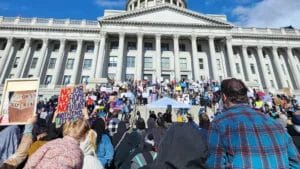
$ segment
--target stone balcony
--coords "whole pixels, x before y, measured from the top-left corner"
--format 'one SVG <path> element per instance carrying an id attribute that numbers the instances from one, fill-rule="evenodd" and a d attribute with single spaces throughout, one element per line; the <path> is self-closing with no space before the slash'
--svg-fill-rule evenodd
<path id="1" fill-rule="evenodd" d="M 51 28 L 55 29 L 60 28 L 80 29 L 99 30 L 99 25 L 98 21 L 94 20 L 81 20 L 63 19 L 43 18 L 33 18 L 13 17 L 6 17 L 0 16 L 0 26 L 3 27 L 7 26 L 8 27 L 32 28 Z"/>

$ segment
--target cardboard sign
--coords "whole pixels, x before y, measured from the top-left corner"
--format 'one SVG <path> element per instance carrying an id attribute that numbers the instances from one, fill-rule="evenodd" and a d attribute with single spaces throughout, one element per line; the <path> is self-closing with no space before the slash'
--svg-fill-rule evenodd
<path id="1" fill-rule="evenodd" d="M 58 113 L 58 118 L 59 120 L 55 123 L 60 123 L 60 124 L 64 123 L 68 121 L 75 121 L 78 119 L 83 117 L 83 110 L 85 106 L 85 103 L 84 86 L 76 86 L 74 87 L 69 87 L 61 89 L 58 106 L 57 110 L 59 114 Z"/>
<path id="2" fill-rule="evenodd" d="M 1 106 L 0 113 L 3 117 L 0 123 L 0 125 L 22 125 L 27 124 L 29 119 L 33 117 L 36 111 L 36 106 L 38 97 L 38 93 L 39 83 L 38 79 L 7 79 L 5 85 L 3 92 L 2 104 Z"/>

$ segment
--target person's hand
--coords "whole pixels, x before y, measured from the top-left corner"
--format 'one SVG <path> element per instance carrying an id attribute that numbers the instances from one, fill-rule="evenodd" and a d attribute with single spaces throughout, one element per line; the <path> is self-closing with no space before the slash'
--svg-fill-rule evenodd
<path id="1" fill-rule="evenodd" d="M 87 108 L 83 108 L 85 109 L 82 109 L 83 116 L 87 121 L 89 118 L 88 112 Z"/>

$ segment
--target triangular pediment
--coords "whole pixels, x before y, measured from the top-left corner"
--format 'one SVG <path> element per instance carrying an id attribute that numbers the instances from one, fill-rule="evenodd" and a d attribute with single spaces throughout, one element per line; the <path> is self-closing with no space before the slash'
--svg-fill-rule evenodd
<path id="1" fill-rule="evenodd" d="M 222 20 L 211 17 L 198 13 L 185 9 L 176 7 L 169 5 L 160 5 L 162 6 L 158 6 L 150 8 L 143 9 L 135 11 L 125 12 L 117 15 L 111 16 L 109 16 L 102 18 L 102 21 L 125 22 L 128 23 L 132 22 L 133 23 L 149 23 L 156 24 L 154 23 L 165 24 L 172 24 L 189 25 L 193 25 L 216 26 L 221 26 L 230 27 L 233 25 Z"/>

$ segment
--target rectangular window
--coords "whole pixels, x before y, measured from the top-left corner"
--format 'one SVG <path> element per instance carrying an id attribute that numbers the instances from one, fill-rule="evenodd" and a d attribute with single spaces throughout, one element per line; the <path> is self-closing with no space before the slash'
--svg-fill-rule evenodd
<path id="1" fill-rule="evenodd" d="M 74 59 L 68 59 L 66 65 L 66 69 L 73 69 L 74 61 Z"/>
<path id="2" fill-rule="evenodd" d="M 187 59 L 185 58 L 180 58 L 180 69 L 183 70 L 187 70 Z"/>
<path id="3" fill-rule="evenodd" d="M 144 45 L 144 49 L 147 50 L 153 50 L 153 43 L 151 42 L 145 42 Z"/>
<path id="4" fill-rule="evenodd" d="M 161 57 L 161 65 L 163 70 L 167 70 L 170 69 L 170 58 L 163 57 L 162 59 Z"/>
<path id="5" fill-rule="evenodd" d="M 40 44 L 37 44 L 36 49 L 36 51 L 40 51 L 42 47 L 42 43 L 38 43 Z"/>
<path id="6" fill-rule="evenodd" d="M 118 49 L 119 43 L 118 41 L 112 41 L 110 44 L 110 49 Z"/>
<path id="7" fill-rule="evenodd" d="M 203 52 L 202 45 L 201 44 L 197 44 L 197 51 L 199 52 Z"/>
<path id="8" fill-rule="evenodd" d="M 57 43 L 55 44 L 54 44 L 53 48 L 53 52 L 55 52 L 59 50 L 60 46 L 61 45 Z"/>
<path id="9" fill-rule="evenodd" d="M 46 82 L 43 84 L 48 85 L 51 83 L 52 79 L 52 75 L 47 75 L 45 81 Z"/>
<path id="10" fill-rule="evenodd" d="M 127 56 L 127 67 L 132 67 L 130 68 L 135 67 L 135 57 L 131 56 Z"/>
<path id="11" fill-rule="evenodd" d="M 71 44 L 70 47 L 69 52 L 76 52 L 77 48 L 77 45 L 75 44 Z"/>
<path id="12" fill-rule="evenodd" d="M 117 67 L 117 56 L 110 56 L 109 58 L 109 62 L 108 66 L 111 67 Z"/>
<path id="13" fill-rule="evenodd" d="M 13 68 L 17 68 L 19 63 L 20 57 L 16 57 L 14 61 Z"/>
<path id="14" fill-rule="evenodd" d="M 253 57 L 252 56 L 252 52 L 249 50 L 247 50 L 248 59 L 249 58 Z"/>
<path id="15" fill-rule="evenodd" d="M 221 46 L 219 45 L 215 45 L 215 51 L 217 52 L 221 52 Z"/>
<path id="16" fill-rule="evenodd" d="M 69 75 L 65 75 L 63 78 L 63 85 L 67 85 L 70 84 L 71 76 Z"/>
<path id="17" fill-rule="evenodd" d="M 284 75 L 286 75 L 286 71 L 284 65 L 282 63 L 281 65 Z"/>
<path id="18" fill-rule="evenodd" d="M 144 60 L 144 68 L 152 68 L 153 66 L 153 64 L 152 57 L 145 57 Z"/>
<path id="19" fill-rule="evenodd" d="M 136 50 L 137 49 L 136 44 L 136 42 L 128 42 L 127 50 Z"/>
<path id="20" fill-rule="evenodd" d="M 199 67 L 202 71 L 204 68 L 204 63 L 203 58 L 199 58 Z"/>
<path id="21" fill-rule="evenodd" d="M 51 58 L 49 62 L 48 68 L 50 69 L 54 69 L 55 67 L 56 62 L 56 58 Z"/>
<path id="22" fill-rule="evenodd" d="M 270 80 L 271 86 L 273 88 L 275 88 L 275 85 L 273 80 Z"/>
<path id="23" fill-rule="evenodd" d="M 88 84 L 89 78 L 89 76 L 82 76 L 81 79 L 81 84 Z"/>
<path id="24" fill-rule="evenodd" d="M 31 64 L 31 69 L 35 69 L 36 67 L 36 63 L 37 65 L 38 58 L 33 58 Z"/>
<path id="25" fill-rule="evenodd" d="M 218 70 L 222 70 L 221 61 L 220 59 L 216 59 L 217 63 L 217 68 Z"/>
<path id="26" fill-rule="evenodd" d="M 25 42 L 21 43 L 18 50 L 20 51 L 24 49 L 25 43 L 23 43 Z"/>
<path id="27" fill-rule="evenodd" d="M 268 64 L 266 64 L 266 66 L 268 74 L 272 74 L 271 73 L 270 65 Z"/>
<path id="28" fill-rule="evenodd" d="M 250 66 L 252 74 L 256 74 L 255 67 L 255 65 L 254 64 L 250 64 Z"/>
<path id="29" fill-rule="evenodd" d="M 179 44 L 179 50 L 182 51 L 186 51 L 186 45 L 184 44 Z"/>
<path id="30" fill-rule="evenodd" d="M 134 74 L 126 74 L 126 78 L 125 76 L 127 82 L 128 81 L 134 80 Z"/>
<path id="31" fill-rule="evenodd" d="M 169 44 L 167 43 L 161 43 L 161 51 L 169 51 Z"/>
<path id="32" fill-rule="evenodd" d="M 88 44 L 86 47 L 86 52 L 89 53 L 93 53 L 94 51 L 94 44 Z"/>
<path id="33" fill-rule="evenodd" d="M 240 68 L 239 63 L 236 63 L 236 70 L 239 75 L 240 73 Z"/>
<path id="34" fill-rule="evenodd" d="M 84 59 L 83 65 L 83 69 L 86 70 L 90 70 L 92 66 L 92 59 Z"/>

